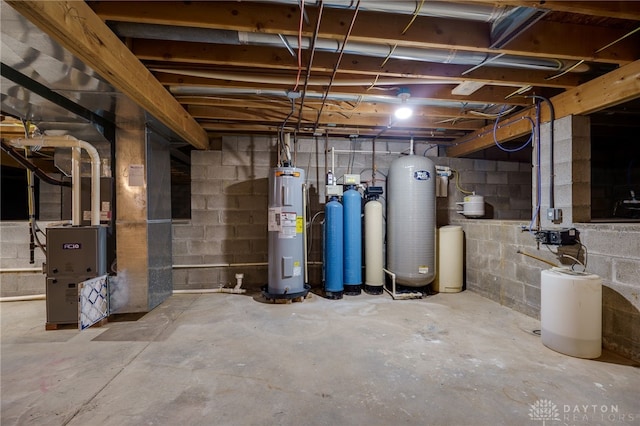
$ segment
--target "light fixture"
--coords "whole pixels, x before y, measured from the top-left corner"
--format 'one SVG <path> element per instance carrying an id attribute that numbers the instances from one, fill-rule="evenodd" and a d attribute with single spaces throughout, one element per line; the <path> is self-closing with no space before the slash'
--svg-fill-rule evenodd
<path id="1" fill-rule="evenodd" d="M 413 115 L 413 111 L 410 107 L 406 105 L 407 100 L 410 96 L 409 90 L 405 88 L 401 88 L 399 91 L 398 96 L 401 100 L 401 106 L 395 110 L 395 118 L 402 120 L 407 119 Z"/>

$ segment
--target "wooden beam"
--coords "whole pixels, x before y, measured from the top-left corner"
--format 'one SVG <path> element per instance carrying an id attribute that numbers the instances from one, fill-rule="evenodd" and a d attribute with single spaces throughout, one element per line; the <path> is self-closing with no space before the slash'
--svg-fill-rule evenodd
<path id="1" fill-rule="evenodd" d="M 362 128 L 354 126 L 344 126 L 336 127 L 320 126 L 316 131 L 323 135 L 326 134 L 338 137 L 356 134 L 357 135 L 367 137 L 373 137 L 383 132 L 385 137 L 399 137 L 406 138 L 413 137 L 417 140 L 423 140 L 432 141 L 432 143 L 448 143 L 452 139 L 447 135 L 437 131 L 422 131 L 411 128 L 402 128 L 398 127 Z M 234 133 L 271 133 L 276 134 L 280 129 L 280 125 L 248 123 L 226 123 L 206 122 L 206 121 L 201 124 L 206 130 L 215 134 Z M 303 128 L 297 134 L 311 135 L 314 131 L 314 128 Z"/>
<path id="2" fill-rule="evenodd" d="M 290 103 L 286 100 L 259 100 L 235 99 L 227 97 L 199 96 L 177 96 L 176 98 L 181 104 L 191 106 L 205 106 L 227 108 L 238 108 L 250 110 L 257 110 L 266 109 L 273 110 L 288 114 L 290 110 Z M 394 114 L 397 105 L 380 103 L 362 103 L 355 105 L 351 105 L 343 101 L 333 101 L 325 104 L 323 111 L 346 114 L 375 115 L 390 116 Z M 431 106 L 413 106 L 413 116 L 418 117 L 431 118 L 435 117 L 444 118 L 472 119 L 484 122 L 485 118 L 474 114 L 468 109 Z M 305 102 L 305 112 L 319 111 L 321 100 L 307 100 Z M 299 105 L 295 108 L 299 109 Z"/>
<path id="3" fill-rule="evenodd" d="M 584 115 L 599 111 L 640 97 L 640 59 L 630 64 L 588 82 L 574 89 L 568 90 L 550 99 L 554 106 L 556 120 L 570 115 Z M 456 157 L 472 153 L 489 147 L 494 144 L 493 125 L 490 125 L 456 141 L 454 146 L 447 149 L 447 156 Z M 506 141 L 527 134 L 531 128 L 531 124 L 525 117 L 533 117 L 533 109 L 528 109 L 504 120 L 503 124 L 496 133 L 496 140 L 501 141 Z M 549 121 L 550 117 L 548 108 L 543 106 L 541 118 L 542 121 Z"/>
<path id="4" fill-rule="evenodd" d="M 463 75 L 472 66 L 464 65 L 441 64 L 425 62 L 391 59 L 383 65 L 384 59 L 357 55 L 344 55 L 338 74 L 347 74 L 394 77 L 419 78 L 431 80 L 445 79 L 455 81 L 476 81 L 488 84 L 496 84 L 509 85 L 518 84 L 542 87 L 567 88 L 579 86 L 581 77 L 579 73 L 569 73 L 554 79 L 547 79 L 556 72 L 495 67 L 482 67 Z M 134 39 L 130 42 L 132 51 L 140 60 L 177 63 L 184 67 L 190 64 L 245 67 L 250 68 L 258 66 L 268 69 L 281 70 L 297 70 L 297 61 L 283 48 L 268 48 L 256 46 L 234 46 L 206 43 L 177 42 L 167 41 L 160 43 L 153 40 Z M 311 72 L 332 72 L 335 65 L 336 54 L 327 52 L 315 52 Z"/>
<path id="5" fill-rule="evenodd" d="M 164 88 L 143 65 L 123 44 L 84 1 L 14 1 L 7 1 L 11 6 L 58 42 L 88 66 L 94 69 L 106 80 L 163 123 L 180 137 L 197 148 L 205 149 L 209 146 L 207 134 L 198 124 Z"/>
<path id="6" fill-rule="evenodd" d="M 495 86 L 485 86 L 469 96 L 451 94 L 453 85 L 434 84 L 430 85 L 406 85 L 411 90 L 411 99 L 425 99 L 450 102 L 461 107 L 467 103 L 493 104 L 528 105 L 527 101 L 522 98 L 514 97 L 505 100 L 505 97 L 513 92 L 514 88 Z M 258 85 L 246 82 L 237 82 L 199 77 L 195 77 L 166 73 L 157 73 L 156 77 L 163 84 L 167 86 L 196 86 L 226 89 L 234 88 L 271 90 L 288 90 L 292 85 L 262 83 Z M 331 91 L 331 95 L 360 95 L 364 94 L 395 97 L 396 92 L 375 88 L 368 89 L 361 87 L 338 87 L 334 86 Z M 322 93 L 322 87 L 309 91 Z"/>
<path id="7" fill-rule="evenodd" d="M 636 1 L 617 1 L 611 0 L 599 1 L 541 0 L 474 0 L 474 3 L 484 3 L 493 4 L 497 6 L 521 6 L 545 9 L 553 11 L 583 14 L 588 15 L 605 17 L 640 21 L 640 2 Z"/>
<path id="8" fill-rule="evenodd" d="M 448 52 L 467 51 L 495 54 L 504 53 L 526 56 L 572 60 L 577 59 L 574 50 L 586 53 L 586 59 L 615 63 L 627 63 L 637 59 L 638 45 L 632 40 L 623 40 L 595 57 L 592 52 L 620 36 L 620 31 L 568 23 L 545 22 L 545 30 L 555 34 L 557 38 L 526 39 L 519 44 L 519 49 L 513 49 L 509 43 L 504 50 L 490 48 L 490 24 L 460 20 L 418 16 L 408 30 L 403 34 L 404 29 L 412 18 L 407 15 L 360 11 L 349 41 L 394 46 L 444 50 Z M 102 19 L 120 21 L 216 29 L 297 36 L 299 25 L 299 10 L 297 5 L 285 5 L 210 1 L 200 2 L 171 2 L 167 1 L 121 2 L 104 1 L 90 4 Z M 325 8 L 318 37 L 342 41 L 354 11 Z M 316 22 L 309 22 L 303 29 L 303 37 L 312 37 Z M 315 17 L 317 13 L 313 11 L 308 14 Z"/>
<path id="9" fill-rule="evenodd" d="M 192 106 L 187 109 L 195 118 L 205 120 L 226 120 L 236 122 L 263 122 L 273 121 L 275 125 L 284 121 L 288 113 L 287 111 L 257 110 L 204 106 Z M 372 115 L 349 113 L 327 112 L 323 111 L 319 123 L 323 125 L 329 124 L 374 127 L 384 127 L 392 123 L 391 116 L 387 115 Z M 401 124 L 405 127 L 424 131 L 434 129 L 476 130 L 481 127 L 483 123 L 477 120 L 462 120 L 455 122 L 444 121 L 438 118 L 429 118 L 421 116 L 417 116 L 410 119 L 403 120 Z M 303 125 L 316 123 L 317 115 L 315 111 L 303 112 L 302 121 Z"/>

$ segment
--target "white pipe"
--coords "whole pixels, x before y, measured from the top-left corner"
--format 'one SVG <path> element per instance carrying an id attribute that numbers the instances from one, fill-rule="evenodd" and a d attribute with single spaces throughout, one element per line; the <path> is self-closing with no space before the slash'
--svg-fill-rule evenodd
<path id="1" fill-rule="evenodd" d="M 302 213 L 303 219 L 303 247 L 304 269 L 304 284 L 308 283 L 308 267 L 307 244 L 307 222 L 306 211 L 307 207 L 306 190 L 306 184 L 302 184 L 303 209 Z"/>
<path id="2" fill-rule="evenodd" d="M 71 147 L 72 155 L 71 165 L 72 187 L 72 226 L 80 226 L 82 221 L 81 202 L 81 149 L 78 147 Z"/>
<path id="3" fill-rule="evenodd" d="M 389 291 L 386 287 L 386 285 L 384 285 L 384 290 L 388 292 L 390 293 L 393 298 L 395 298 L 396 290 L 396 274 L 384 268 L 383 267 L 383 271 L 391 277 L 392 283 L 392 292 L 389 292 Z"/>
<path id="4" fill-rule="evenodd" d="M 409 155 L 414 155 L 414 139 L 412 136 L 410 139 L 410 150 Z"/>
<path id="5" fill-rule="evenodd" d="M 4 269 L 0 269 L 0 273 L 41 273 L 43 272 L 42 268 L 2 268 Z"/>
<path id="6" fill-rule="evenodd" d="M 43 294 L 38 294 L 36 295 L 12 296 L 6 297 L 0 297 L 0 302 L 15 302 L 24 301 L 45 300 L 47 295 Z"/>
<path id="7" fill-rule="evenodd" d="M 246 293 L 246 289 L 236 288 L 227 288 L 221 287 L 223 288 L 203 289 L 199 289 L 177 290 L 173 290 L 173 294 L 197 294 L 218 293 L 222 293 L 241 294 Z"/>
<path id="8" fill-rule="evenodd" d="M 15 139 L 11 140 L 11 145 L 18 147 L 32 146 L 36 146 L 82 148 L 89 154 L 91 161 L 91 226 L 100 226 L 100 166 L 101 164 L 99 154 L 95 147 L 86 141 L 79 140 L 70 135 L 58 136 L 49 136 L 45 135 L 38 138 L 31 138 L 27 139 L 23 138 Z M 72 176 L 73 181 L 80 180 L 82 176 Z"/>
<path id="9" fill-rule="evenodd" d="M 356 153 L 371 154 L 376 153 L 374 154 L 379 154 L 398 155 L 403 154 L 403 152 L 383 151 L 375 150 L 377 151 L 369 150 L 336 150 L 333 152 L 338 153 L 350 153 L 354 152 Z"/>
<path id="10" fill-rule="evenodd" d="M 190 264 L 172 265 L 172 269 L 192 269 L 215 268 L 240 267 L 263 266 L 268 266 L 268 262 L 255 262 L 251 263 L 222 263 L 200 264 Z"/>

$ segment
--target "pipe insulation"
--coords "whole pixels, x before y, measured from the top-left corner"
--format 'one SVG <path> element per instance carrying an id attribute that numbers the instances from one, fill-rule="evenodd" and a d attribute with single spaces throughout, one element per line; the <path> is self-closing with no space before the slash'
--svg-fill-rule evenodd
<path id="1" fill-rule="evenodd" d="M 96 148 L 88 142 L 77 139 L 70 135 L 58 136 L 50 136 L 46 135 L 36 138 L 21 138 L 11 140 L 10 144 L 15 147 L 29 147 L 36 146 L 57 147 L 72 148 L 73 155 L 72 160 L 73 165 L 72 170 L 76 174 L 72 176 L 72 188 L 73 196 L 72 217 L 74 226 L 79 226 L 81 217 L 80 212 L 80 197 L 79 184 L 80 180 L 79 155 L 77 151 L 81 148 L 87 152 L 91 161 L 91 226 L 100 226 L 100 166 L 101 164 L 99 154 Z"/>

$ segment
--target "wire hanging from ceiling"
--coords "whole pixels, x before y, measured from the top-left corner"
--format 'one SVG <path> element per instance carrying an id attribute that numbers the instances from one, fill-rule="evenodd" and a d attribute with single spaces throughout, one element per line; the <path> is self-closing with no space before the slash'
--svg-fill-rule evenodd
<path id="1" fill-rule="evenodd" d="M 326 102 L 326 100 L 331 89 L 342 59 L 343 58 L 348 39 L 349 39 L 355 23 L 358 13 L 360 6 L 360 0 L 358 0 L 356 5 L 352 19 L 350 25 L 346 34 L 340 50 L 338 59 L 332 73 L 329 84 L 327 88 L 324 92 L 322 99 L 322 103 L 319 112 L 318 110 L 316 121 L 314 125 L 314 132 L 316 131 L 320 121 L 320 118 Z"/>
<path id="2" fill-rule="evenodd" d="M 416 8 L 410 21 L 405 27 L 401 33 L 402 36 L 407 32 L 418 16 L 424 4 L 425 0 L 421 0 L 421 1 L 417 8 Z M 392 47 L 380 66 L 382 68 L 388 61 L 391 57 L 398 46 L 396 42 L 393 47 Z"/>
<path id="3" fill-rule="evenodd" d="M 322 0 L 320 0 L 319 3 L 318 15 L 316 25 L 310 47 L 310 53 L 309 60 L 307 65 L 307 69 L 304 86 L 301 97 L 298 117 L 297 128 L 299 131 L 303 115 L 303 112 L 307 90 L 311 74 L 312 65 L 314 60 L 316 43 L 318 37 L 320 25 L 322 19 L 324 6 Z"/>
<path id="4" fill-rule="evenodd" d="M 298 53 L 297 57 L 298 63 L 298 70 L 297 74 L 295 88 L 294 86 L 293 91 L 297 91 L 299 84 L 300 79 L 302 70 L 302 36 L 304 17 L 304 0 L 300 0 L 300 16 L 298 36 Z"/>

